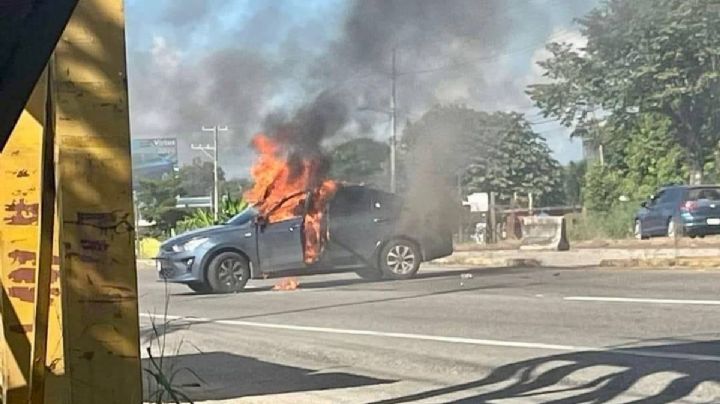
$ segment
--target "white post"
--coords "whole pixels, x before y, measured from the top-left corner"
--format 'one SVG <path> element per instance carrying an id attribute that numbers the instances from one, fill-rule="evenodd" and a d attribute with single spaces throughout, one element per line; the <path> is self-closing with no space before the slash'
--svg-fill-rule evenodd
<path id="1" fill-rule="evenodd" d="M 191 146 L 193 150 L 199 150 L 203 152 L 211 158 L 213 162 L 213 194 L 212 199 L 213 217 L 216 222 L 219 218 L 219 181 L 218 177 L 219 163 L 219 132 L 228 130 L 227 126 L 223 127 L 219 127 L 216 125 L 212 127 L 202 127 L 202 131 L 213 133 L 213 146 L 197 146 L 193 145 Z M 213 151 L 212 155 L 207 151 Z"/>
<path id="2" fill-rule="evenodd" d="M 397 192 L 396 173 L 396 150 L 397 142 L 396 129 L 397 125 L 396 118 L 396 80 L 397 76 L 396 65 L 396 48 L 393 48 L 392 57 L 392 84 L 391 107 L 391 126 L 390 157 L 390 188 L 393 193 Z"/>

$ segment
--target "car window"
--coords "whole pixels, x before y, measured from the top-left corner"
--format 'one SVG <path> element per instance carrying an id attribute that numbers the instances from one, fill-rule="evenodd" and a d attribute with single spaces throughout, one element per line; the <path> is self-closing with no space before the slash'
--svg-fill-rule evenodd
<path id="1" fill-rule="evenodd" d="M 667 191 L 665 190 L 661 190 L 663 191 L 659 191 L 648 203 L 648 206 L 654 206 L 662 202 L 663 199 L 667 193 Z"/>
<path id="2" fill-rule="evenodd" d="M 341 188 L 336 194 L 330 204 L 330 214 L 336 216 L 348 216 L 362 212 L 367 210 L 367 193 L 365 190 L 358 188 Z"/>
<path id="3" fill-rule="evenodd" d="M 672 202 L 676 193 L 676 191 L 672 189 L 668 189 L 670 190 L 665 190 L 660 192 L 657 197 L 656 204 L 663 204 L 667 203 Z"/>
<path id="4" fill-rule="evenodd" d="M 254 207 L 249 207 L 234 216 L 227 221 L 226 224 L 233 225 L 244 225 L 250 223 L 252 219 L 256 217 L 258 212 Z"/>
<path id="5" fill-rule="evenodd" d="M 716 201 L 720 201 L 720 188 L 700 188 L 698 189 L 693 189 L 688 192 L 687 200 L 690 201 L 707 200 Z"/>
<path id="6" fill-rule="evenodd" d="M 370 199 L 370 206 L 371 210 L 381 210 L 385 211 L 390 210 L 394 210 L 398 209 L 401 205 L 399 198 L 395 195 L 383 192 L 377 192 L 373 193 Z"/>

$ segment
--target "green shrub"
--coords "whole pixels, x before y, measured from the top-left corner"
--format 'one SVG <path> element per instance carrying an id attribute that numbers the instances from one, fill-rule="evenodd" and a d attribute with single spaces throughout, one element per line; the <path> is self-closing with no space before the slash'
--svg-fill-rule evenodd
<path id="1" fill-rule="evenodd" d="M 619 239 L 631 237 L 633 233 L 633 220 L 639 204 L 634 202 L 619 202 L 605 212 L 597 211 L 590 211 L 580 214 L 572 214 L 566 216 L 568 236 L 571 241 L 577 241 L 599 239 Z"/>
<path id="2" fill-rule="evenodd" d="M 213 214 L 210 210 L 204 209 L 198 209 L 187 217 L 177 222 L 176 227 L 176 233 L 178 234 L 197 229 L 212 226 L 218 224 L 224 223 L 228 220 L 248 207 L 246 200 L 233 198 L 228 195 L 222 201 L 219 211 L 218 220 L 214 220 Z"/>

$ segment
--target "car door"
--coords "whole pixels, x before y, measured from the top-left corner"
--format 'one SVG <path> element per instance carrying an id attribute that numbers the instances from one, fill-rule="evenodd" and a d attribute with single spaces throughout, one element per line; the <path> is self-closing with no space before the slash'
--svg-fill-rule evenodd
<path id="1" fill-rule="evenodd" d="M 665 191 L 661 190 L 651 198 L 648 201 L 645 206 L 645 210 L 642 216 L 642 225 L 645 233 L 649 235 L 656 235 L 659 231 L 659 220 L 658 203 L 661 197 L 664 195 Z"/>
<path id="2" fill-rule="evenodd" d="M 305 213 L 309 202 L 309 194 L 305 191 L 301 191 L 286 196 L 266 213 L 266 217 L 271 217 L 280 210 L 290 209 L 296 215 L 287 219 L 269 223 L 262 220 L 257 224 L 258 252 L 262 272 L 274 272 L 283 270 L 304 268 L 303 226 Z"/>
<path id="3" fill-rule="evenodd" d="M 338 266 L 358 264 L 363 262 L 365 248 L 363 241 L 371 223 L 369 208 L 370 201 L 368 197 L 368 192 L 365 188 L 357 186 L 345 186 L 339 189 L 329 204 L 328 213 L 329 242 L 327 248 L 327 252 L 333 265 Z"/>
<path id="4" fill-rule="evenodd" d="M 299 269 L 305 266 L 304 261 L 303 238 L 302 233 L 303 217 L 300 216 L 277 222 L 265 224 L 258 224 L 257 234 L 258 240 L 258 254 L 260 258 L 260 264 L 263 272 L 272 272 L 291 269 Z"/>
<path id="5" fill-rule="evenodd" d="M 663 235 L 667 234 L 669 221 L 674 217 L 680 203 L 678 197 L 682 192 L 680 188 L 667 189 L 658 200 L 655 209 L 655 215 L 658 235 Z"/>
<path id="6" fill-rule="evenodd" d="M 678 204 L 679 203 L 675 200 L 679 190 L 673 189 L 666 189 L 659 192 L 653 200 L 648 213 L 648 221 L 649 223 L 648 232 L 653 235 L 662 235 L 666 234 L 668 221 L 673 215 Z"/>

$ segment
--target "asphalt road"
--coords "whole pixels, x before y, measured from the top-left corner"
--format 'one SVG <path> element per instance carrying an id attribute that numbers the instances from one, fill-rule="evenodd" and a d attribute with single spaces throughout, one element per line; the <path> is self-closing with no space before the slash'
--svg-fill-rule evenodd
<path id="1" fill-rule="evenodd" d="M 156 283 L 154 268 L 142 263 L 139 272 L 142 340 L 143 350 L 152 343 L 157 357 L 159 344 L 165 343 L 164 366 L 179 371 L 172 384 L 196 401 L 267 403 L 329 403 L 490 402 L 495 403 L 668 402 L 719 403 L 720 393 L 720 271 L 527 268 L 511 269 L 423 268 L 419 278 L 408 281 L 367 283 L 350 274 L 300 278 L 300 289 L 289 292 L 270 291 L 273 281 L 252 282 L 247 292 L 233 295 L 195 295 L 183 286 Z M 157 330 L 149 325 L 153 316 Z M 153 366 L 146 357 L 144 367 Z"/>

